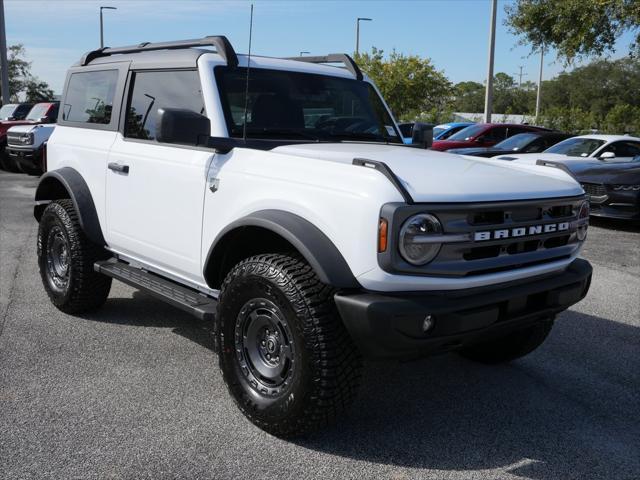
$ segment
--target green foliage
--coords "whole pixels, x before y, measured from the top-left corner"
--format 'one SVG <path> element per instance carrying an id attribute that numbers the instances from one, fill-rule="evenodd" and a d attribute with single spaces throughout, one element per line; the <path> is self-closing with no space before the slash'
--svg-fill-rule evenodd
<path id="1" fill-rule="evenodd" d="M 535 108 L 536 85 L 531 82 L 524 82 L 522 88 L 518 87 L 513 77 L 500 71 L 494 77 L 494 96 L 493 111 L 499 114 L 532 114 Z M 485 86 L 479 82 L 459 82 L 454 86 L 451 104 L 452 111 L 477 113 L 484 111 L 485 91 Z"/>
<path id="2" fill-rule="evenodd" d="M 22 44 L 8 46 L 8 56 L 9 90 L 11 94 L 11 101 L 17 102 L 21 93 L 24 96 L 26 101 L 34 102 L 48 100 L 52 99 L 53 93 L 46 82 L 42 81 L 31 74 L 31 63 L 24 59 L 26 52 Z"/>
<path id="3" fill-rule="evenodd" d="M 445 107 L 452 92 L 452 85 L 443 72 L 436 70 L 429 59 L 424 59 L 418 56 L 400 54 L 394 50 L 385 59 L 384 52 L 373 47 L 371 53 L 363 53 L 356 56 L 356 60 L 361 69 L 375 82 L 393 113 L 399 119 L 429 116 L 431 111 L 442 111 Z"/>
<path id="4" fill-rule="evenodd" d="M 521 44 L 530 45 L 533 50 L 539 50 L 541 46 L 550 46 L 556 49 L 559 57 L 569 63 L 578 58 L 591 56 L 613 51 L 616 40 L 626 31 L 636 32 L 635 41 L 630 47 L 631 51 L 636 54 L 640 53 L 640 2 L 636 0 L 516 0 L 514 4 L 505 6 L 507 16 L 506 23 L 514 34 L 521 36 Z"/>

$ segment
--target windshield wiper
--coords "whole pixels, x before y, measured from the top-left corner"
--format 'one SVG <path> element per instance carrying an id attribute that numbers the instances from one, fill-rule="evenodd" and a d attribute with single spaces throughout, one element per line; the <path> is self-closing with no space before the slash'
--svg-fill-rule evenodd
<path id="1" fill-rule="evenodd" d="M 247 129 L 247 136 L 279 136 L 279 138 L 290 138 L 290 137 L 307 139 L 320 142 L 321 138 L 313 134 L 298 130 L 286 129 L 266 128 L 262 128 L 258 129 L 254 128 L 252 129 Z M 234 133 L 240 134 L 243 132 L 234 131 Z"/>
<path id="2" fill-rule="evenodd" d="M 390 138 L 382 136 L 382 135 L 364 132 L 343 132 L 341 133 L 328 133 L 327 135 L 329 138 L 333 138 L 345 140 L 368 140 L 377 141 L 390 142 Z"/>

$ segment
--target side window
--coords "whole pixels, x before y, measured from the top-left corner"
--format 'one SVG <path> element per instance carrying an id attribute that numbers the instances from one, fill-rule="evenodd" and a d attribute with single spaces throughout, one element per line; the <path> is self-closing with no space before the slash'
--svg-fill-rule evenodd
<path id="1" fill-rule="evenodd" d="M 106 70 L 104 71 L 96 71 L 73 73 L 70 78 L 63 106 L 63 120 L 74 122 L 108 125 L 111 121 L 114 97 L 118 78 L 118 70 Z"/>
<path id="2" fill-rule="evenodd" d="M 484 136 L 485 140 L 490 141 L 500 142 L 506 138 L 507 128 L 505 127 L 495 127 L 488 131 Z"/>
<path id="3" fill-rule="evenodd" d="M 640 155 L 640 143 L 632 142 L 615 142 L 608 147 L 602 153 L 606 151 L 611 151 L 615 153 L 616 157 L 634 157 Z"/>
<path id="4" fill-rule="evenodd" d="M 200 114 L 205 114 L 204 105 L 199 78 L 197 71 L 162 71 L 134 72 L 132 80 L 132 86 L 127 110 L 125 130 L 125 137 L 147 140 L 155 140 L 155 130 L 158 108 L 174 108 L 187 109 Z"/>
<path id="5" fill-rule="evenodd" d="M 522 150 L 522 153 L 535 153 L 540 152 L 546 148 L 548 141 L 543 137 L 539 137 L 533 141 Z"/>

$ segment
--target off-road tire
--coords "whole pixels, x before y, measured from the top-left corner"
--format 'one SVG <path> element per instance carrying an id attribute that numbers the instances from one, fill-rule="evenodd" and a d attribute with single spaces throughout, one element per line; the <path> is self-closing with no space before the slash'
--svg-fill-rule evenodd
<path id="1" fill-rule="evenodd" d="M 216 333 L 220 347 L 219 362 L 226 385 L 242 413 L 254 424 L 271 434 L 281 437 L 297 436 L 328 425 L 349 406 L 356 395 L 361 375 L 361 357 L 339 317 L 333 298 L 333 288 L 321 282 L 311 267 L 297 255 L 263 254 L 246 259 L 234 267 L 226 277 L 221 288 L 216 322 Z M 292 337 L 291 369 L 283 385 L 272 390 L 257 383 L 247 368 L 249 357 L 242 341 L 238 330 L 247 311 L 256 305 L 254 301 L 269 305 L 272 310 L 282 317 Z"/>
<path id="2" fill-rule="evenodd" d="M 524 356 L 532 352 L 543 343 L 549 334 L 553 326 L 554 320 L 552 318 L 492 340 L 473 345 L 463 349 L 458 353 L 467 358 L 481 363 L 490 364 L 497 364 L 511 361 Z"/>
<path id="3" fill-rule="evenodd" d="M 94 271 L 94 262 L 109 258 L 109 253 L 102 247 L 91 242 L 83 232 L 73 202 L 69 199 L 55 200 L 47 206 L 40 220 L 37 244 L 38 263 L 43 284 L 52 303 L 60 310 L 66 313 L 79 313 L 95 310 L 105 303 L 111 287 L 111 278 Z M 59 249 L 63 249 L 65 262 L 57 261 L 66 265 L 66 280 L 60 280 L 53 269 L 52 262 L 56 255 L 50 252 L 53 241 Z M 62 285 L 55 284 L 54 276 Z"/>

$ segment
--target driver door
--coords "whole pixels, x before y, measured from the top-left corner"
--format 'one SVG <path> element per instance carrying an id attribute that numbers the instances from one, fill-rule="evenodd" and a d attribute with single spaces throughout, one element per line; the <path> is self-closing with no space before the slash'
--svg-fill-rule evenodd
<path id="1" fill-rule="evenodd" d="M 204 106 L 197 70 L 168 70 L 164 71 L 133 71 L 130 81 L 124 128 L 119 132 L 110 152 L 106 177 L 107 242 L 114 251 L 189 280 L 198 282 L 201 277 L 200 259 L 203 203 L 206 186 L 206 170 L 213 153 L 209 151 L 157 142 L 155 128 L 158 108 L 182 108 L 204 113 Z"/>

